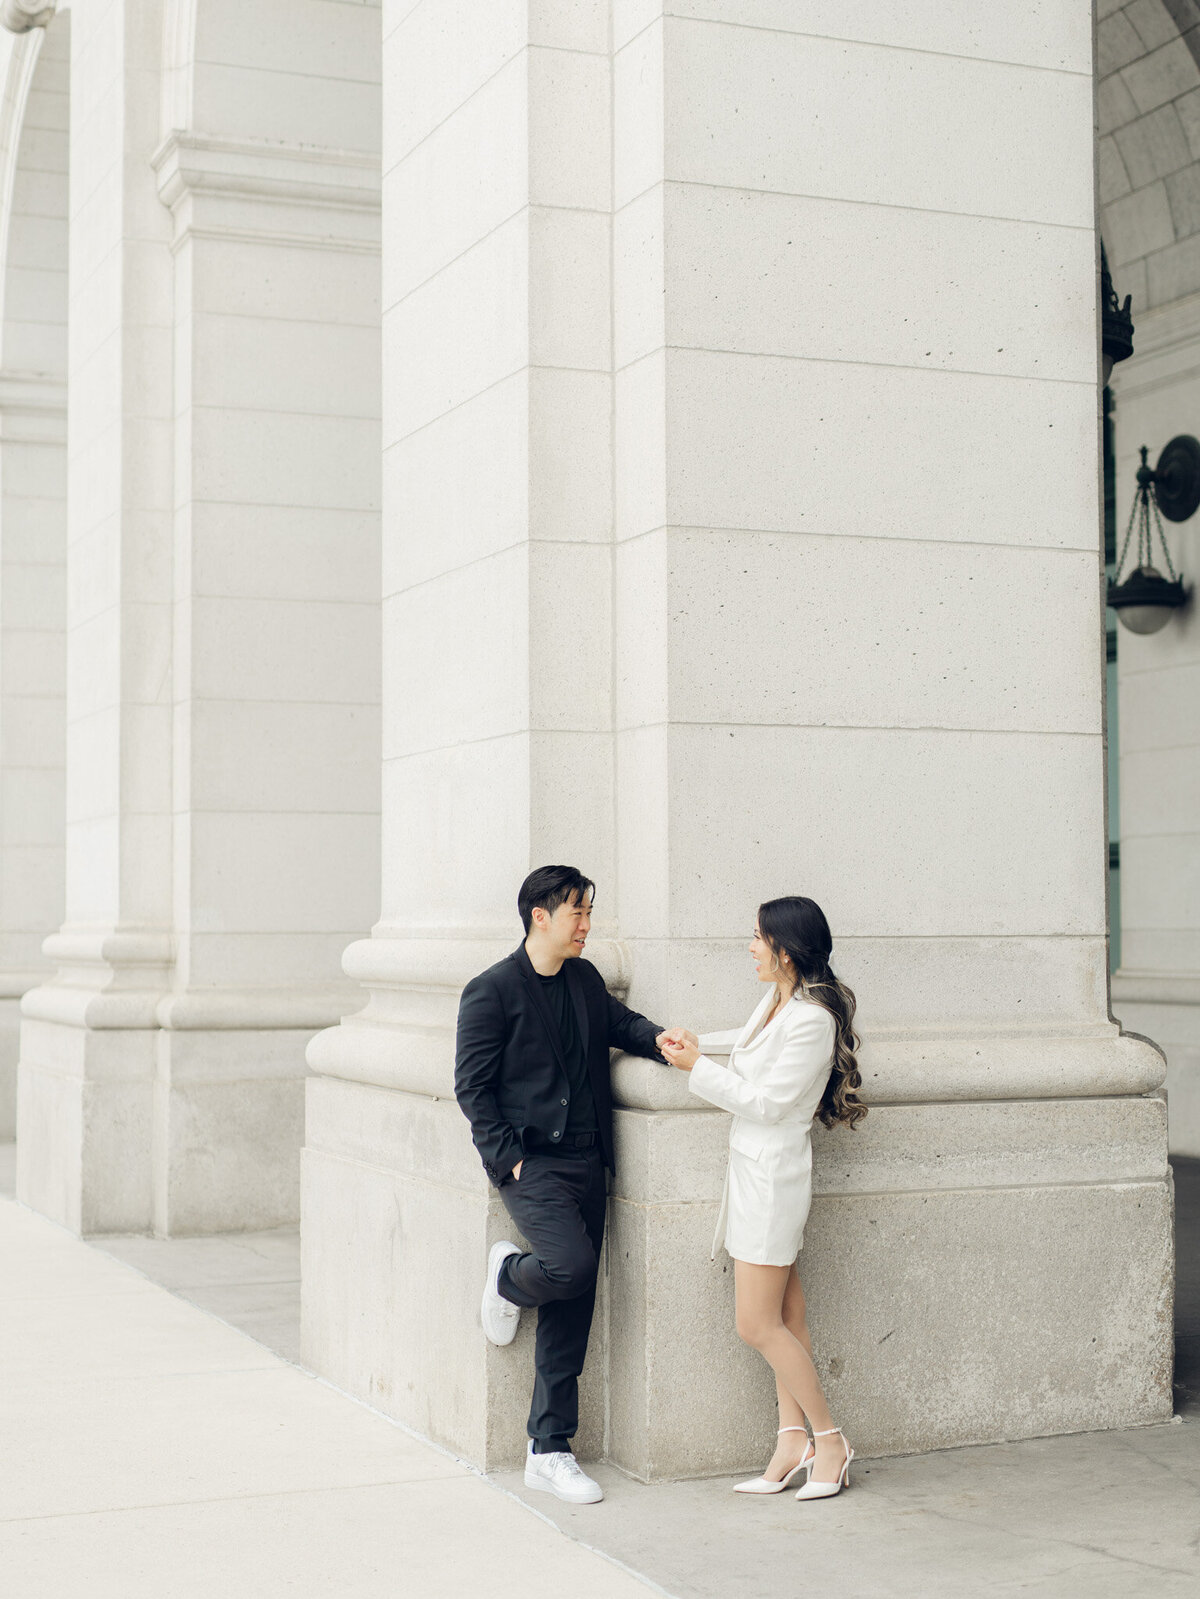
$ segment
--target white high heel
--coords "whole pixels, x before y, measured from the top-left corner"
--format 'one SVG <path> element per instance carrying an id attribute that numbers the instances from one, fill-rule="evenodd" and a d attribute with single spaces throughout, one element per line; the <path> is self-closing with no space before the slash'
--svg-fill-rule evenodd
<path id="1" fill-rule="evenodd" d="M 839 1427 L 813 1433 L 813 1437 L 830 1436 L 836 1433 L 841 1437 L 846 1451 L 845 1457 L 836 1479 L 831 1482 L 812 1481 L 812 1465 L 809 1466 L 806 1482 L 795 1494 L 796 1499 L 815 1499 L 835 1496 L 844 1487 L 849 1487 L 849 1467 L 855 1453 Z"/>
<path id="2" fill-rule="evenodd" d="M 806 1468 L 810 1469 L 815 1453 L 811 1440 L 808 1440 L 801 1461 L 789 1471 L 782 1479 L 775 1481 L 762 1476 L 735 1485 L 732 1491 L 750 1494 L 776 1494 L 783 1491 L 799 1471 Z M 787 1432 L 804 1432 L 807 1439 L 807 1428 L 794 1426 L 778 1428 L 777 1436 Z"/>

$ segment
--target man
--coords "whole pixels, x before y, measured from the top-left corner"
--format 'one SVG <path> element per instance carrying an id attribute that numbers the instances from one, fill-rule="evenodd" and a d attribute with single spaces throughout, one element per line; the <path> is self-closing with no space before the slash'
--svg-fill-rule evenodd
<path id="1" fill-rule="evenodd" d="M 533 1247 L 526 1253 L 508 1239 L 494 1245 L 489 1255 L 481 1313 L 485 1335 L 498 1346 L 513 1341 L 522 1308 L 539 1308 L 525 1484 L 573 1503 L 597 1503 L 603 1490 L 578 1467 L 570 1446 L 578 1422 L 578 1380 L 586 1354 L 606 1212 L 605 1168 L 613 1170 L 613 1128 L 609 1050 L 613 1047 L 665 1063 L 658 1047 L 673 1036 L 611 998 L 597 969 L 582 957 L 590 927 L 594 884 L 573 867 L 547 866 L 530 873 L 519 890 L 518 907 L 527 937 L 517 950 L 470 982 L 463 991 L 458 1018 L 455 1088 L 488 1177 L 498 1188 L 509 1214 Z"/>

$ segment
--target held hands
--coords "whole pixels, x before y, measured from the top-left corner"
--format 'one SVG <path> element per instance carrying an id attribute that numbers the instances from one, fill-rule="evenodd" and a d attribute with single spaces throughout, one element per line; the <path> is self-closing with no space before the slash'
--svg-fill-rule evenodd
<path id="1" fill-rule="evenodd" d="M 699 1041 L 696 1034 L 682 1027 L 674 1027 L 666 1030 L 656 1038 L 656 1045 L 669 1063 L 684 1071 L 690 1071 L 699 1057 Z"/>

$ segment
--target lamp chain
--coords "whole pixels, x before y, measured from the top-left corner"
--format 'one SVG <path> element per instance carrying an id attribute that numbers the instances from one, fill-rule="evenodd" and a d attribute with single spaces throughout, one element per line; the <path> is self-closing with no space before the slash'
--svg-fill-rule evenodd
<path id="1" fill-rule="evenodd" d="M 1163 529 L 1156 499 L 1152 500 L 1154 519 L 1167 568 L 1172 581 L 1177 581 L 1177 575 L 1173 567 Z M 1150 549 L 1149 531 L 1147 540 L 1148 554 Z"/>
<path id="2" fill-rule="evenodd" d="M 1114 583 L 1119 582 L 1122 569 L 1128 549 L 1133 530 L 1135 518 L 1137 518 L 1141 502 L 1141 497 L 1140 493 L 1135 496 L 1119 558 L 1116 565 L 1113 579 Z M 1141 539 L 1139 526 L 1139 556 Z"/>

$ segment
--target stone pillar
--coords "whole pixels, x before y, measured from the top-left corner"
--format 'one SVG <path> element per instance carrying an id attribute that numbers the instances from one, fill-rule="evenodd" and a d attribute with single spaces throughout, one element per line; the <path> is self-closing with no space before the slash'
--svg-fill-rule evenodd
<path id="1" fill-rule="evenodd" d="M 158 126 L 161 18 L 154 9 L 118 0 L 111 6 L 73 10 L 70 80 L 86 86 L 71 116 L 68 496 L 66 922 L 45 945 L 56 974 L 23 999 L 18 1115 L 18 1193 L 21 1200 L 77 1231 L 140 1229 L 151 1223 L 151 1121 L 157 1004 L 171 959 L 171 573 L 171 340 L 169 219 L 159 203 L 149 162 Z"/>
<path id="2" fill-rule="evenodd" d="M 1008 10 L 1003 48 L 934 12 L 846 28 L 743 2 L 658 20 L 645 6 L 615 40 L 618 917 L 632 948 L 633 995 L 703 1026 L 728 1026 L 752 1006 L 744 944 L 758 900 L 783 891 L 811 893 L 831 916 L 837 968 L 860 993 L 869 1120 L 858 1133 L 819 1133 L 815 1207 L 802 1263 L 833 1411 L 872 1452 L 1146 1420 L 1169 1408 L 1170 1212 L 1154 1051 L 1117 1035 L 1106 1010 L 1101 623 L 1099 596 L 1090 23 Z M 609 1292 L 628 1308 L 610 1350 L 612 1457 L 640 1476 L 727 1469 L 756 1458 L 772 1397 L 760 1362 L 735 1344 L 729 1262 L 705 1263 L 720 1181 L 724 1120 L 681 1108 L 648 1064 L 628 1061 Z"/>
<path id="3" fill-rule="evenodd" d="M 370 941 L 350 948 L 345 968 L 371 990 L 367 1010 L 313 1044 L 302 1210 L 305 1357 L 335 1382 L 475 1459 L 512 1458 L 521 1447 L 530 1376 L 531 1328 L 506 1352 L 484 1344 L 477 1327 L 478 1263 L 507 1220 L 487 1186 L 452 1094 L 453 1024 L 461 984 L 516 944 L 515 890 L 533 862 L 575 858 L 601 883 L 598 933 L 614 928 L 610 665 L 611 527 L 608 60 L 606 19 L 588 9 L 473 0 L 450 29 L 436 7 L 384 6 L 384 709 L 382 917 Z M 598 1316 L 582 1449 L 603 1450 L 603 1310 Z"/>
<path id="4" fill-rule="evenodd" d="M 865 1455 L 1158 1419 L 1169 1413 L 1171 1246 L 1159 1055 L 1107 1016 L 1091 19 L 1010 7 L 993 34 L 930 7 L 864 23 L 730 0 L 666 17 L 657 3 L 612 8 L 613 519 L 582 536 L 573 518 L 605 508 L 606 428 L 578 429 L 583 404 L 538 405 L 542 364 L 571 370 L 604 393 L 589 315 L 603 293 L 602 205 L 578 187 L 603 161 L 605 46 L 525 7 L 467 5 L 451 42 L 422 9 L 385 11 L 385 92 L 396 110 L 385 158 L 385 385 L 396 411 L 385 433 L 385 913 L 375 938 L 345 959 L 372 991 L 366 1012 L 314 1043 L 304 1202 L 306 1353 L 320 1371 L 488 1465 L 517 1459 L 530 1377 L 530 1330 L 506 1351 L 482 1343 L 476 1309 L 484 1247 L 503 1225 L 449 1098 L 455 989 L 506 946 L 498 928 L 527 865 L 572 858 L 599 878 L 607 971 L 650 1016 L 705 1027 L 737 1024 L 756 1002 L 744 947 L 760 899 L 804 891 L 829 911 L 839 971 L 860 992 L 868 1123 L 817 1138 L 816 1196 L 802 1266 L 833 1409 Z M 648 1479 L 755 1465 L 775 1422 L 768 1373 L 734 1337 L 729 1261 L 708 1262 L 728 1125 L 661 1067 L 618 1060 L 619 1164 L 581 1447 Z M 611 667 L 611 723 L 598 684 Z"/>
<path id="5" fill-rule="evenodd" d="M 306 1040 L 359 1001 L 337 969 L 341 949 L 373 917 L 378 869 L 378 17 L 372 7 L 311 0 L 276 29 L 247 29 L 242 5 L 210 0 L 169 10 L 118 4 L 80 26 L 73 69 L 83 110 L 74 122 L 70 400 L 71 638 L 67 926 L 46 947 L 60 969 L 25 1000 L 19 1188 L 27 1201 L 79 1230 L 209 1231 L 272 1226 L 296 1218 Z"/>
<path id="6" fill-rule="evenodd" d="M 6 376 L 0 369 L 0 629 L 3 635 L 3 661 L 0 665 L 0 1059 L 0 1142 L 15 1137 L 21 997 L 48 974 L 42 942 L 62 922 L 64 882 L 65 498 L 65 389 L 61 380 Z"/>
<path id="7" fill-rule="evenodd" d="M 274 1226 L 297 1217 L 307 1038 L 362 1002 L 339 968 L 345 943 L 370 926 L 377 908 L 379 779 L 379 303 L 378 14 L 369 7 L 310 4 L 300 27 L 249 36 L 225 4 L 200 7 L 186 121 L 155 153 L 160 195 L 174 218 L 175 326 L 174 914 L 177 952 L 171 991 L 160 1003 L 155 1093 L 155 1229 L 163 1234 Z"/>
<path id="8" fill-rule="evenodd" d="M 1200 628 L 1194 604 L 1174 614 L 1160 633 L 1141 636 L 1119 627 L 1117 666 L 1119 688 L 1122 957 L 1112 982 L 1114 1010 L 1126 1027 L 1156 1038 L 1168 1055 L 1167 1095 L 1171 1150 L 1176 1153 L 1200 1157 L 1200 747 Z M 1114 371 L 1118 552 L 1134 494 L 1140 444 L 1149 446 L 1151 465 L 1167 440 L 1182 432 L 1200 436 L 1200 392 L 1195 359 L 1200 330 L 1194 295 L 1136 316 L 1135 356 Z M 1200 570 L 1200 546 L 1194 521 L 1164 524 L 1173 564 L 1193 584 Z"/>
<path id="9" fill-rule="evenodd" d="M 63 920 L 64 864 L 66 445 L 66 340 L 69 13 L 49 29 L 37 29 L 18 41 L 3 33 L 7 90 L 0 120 L 8 181 L 3 194 L 3 320 L 0 326 L 0 1141 L 14 1137 L 21 996 L 48 973 L 41 943 Z"/>

